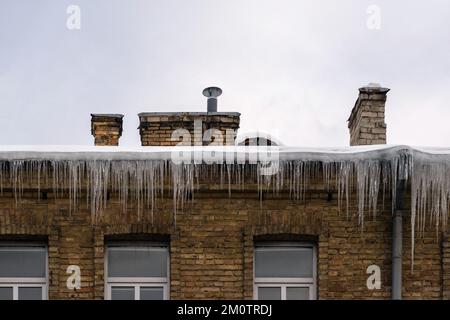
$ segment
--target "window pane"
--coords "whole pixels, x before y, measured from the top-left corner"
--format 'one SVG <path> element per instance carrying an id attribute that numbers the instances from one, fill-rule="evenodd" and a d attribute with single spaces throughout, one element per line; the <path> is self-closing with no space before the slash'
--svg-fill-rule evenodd
<path id="1" fill-rule="evenodd" d="M 135 293 L 135 288 L 133 287 L 123 287 L 117 286 L 111 288 L 111 300 L 134 300 L 135 298 L 134 291 Z"/>
<path id="2" fill-rule="evenodd" d="M 40 287 L 19 287 L 19 292 L 18 290 L 19 296 L 19 300 L 42 300 L 42 288 Z"/>
<path id="3" fill-rule="evenodd" d="M 256 277 L 313 277 L 313 249 L 305 247 L 257 247 L 255 253 L 255 269 Z"/>
<path id="4" fill-rule="evenodd" d="M 308 300 L 310 299 L 309 294 L 309 288 L 307 287 L 288 287 L 286 290 L 286 299 L 289 300 Z"/>
<path id="5" fill-rule="evenodd" d="M 7 247 L 0 247 L 0 277 L 7 277 L 11 278 L 22 277 L 45 278 L 46 274 L 46 253 L 45 248 L 41 248 Z"/>
<path id="6" fill-rule="evenodd" d="M 261 300 L 281 300 L 281 288 L 279 287 L 259 287 L 258 290 L 258 299 Z"/>
<path id="7" fill-rule="evenodd" d="M 11 287 L 0 287 L 0 300 L 13 300 L 13 288 Z"/>
<path id="8" fill-rule="evenodd" d="M 141 287 L 140 290 L 140 300 L 163 300 L 164 298 L 164 291 L 163 287 Z"/>
<path id="9" fill-rule="evenodd" d="M 109 255 L 108 258 L 108 277 L 167 277 L 167 268 L 168 248 L 142 247 L 131 247 L 127 248 L 108 248 Z"/>

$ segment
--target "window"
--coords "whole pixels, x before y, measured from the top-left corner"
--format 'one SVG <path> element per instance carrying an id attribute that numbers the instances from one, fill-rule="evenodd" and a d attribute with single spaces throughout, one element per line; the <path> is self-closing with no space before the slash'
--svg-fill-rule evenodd
<path id="1" fill-rule="evenodd" d="M 14 244 L 10 245 L 0 245 L 0 300 L 40 300 L 47 299 L 47 248 L 43 245 L 31 245 Z"/>
<path id="2" fill-rule="evenodd" d="M 113 300 L 158 300 L 169 299 L 169 249 L 167 245 L 161 244 L 134 244 L 130 245 L 122 244 L 112 244 L 107 247 L 106 253 L 107 257 L 105 266 L 107 278 L 105 289 L 106 291 L 106 299 Z"/>
<path id="3" fill-rule="evenodd" d="M 265 243 L 255 246 L 254 273 L 254 295 L 255 299 L 266 300 L 310 300 L 316 298 L 316 256 L 315 247 L 310 244 L 288 243 Z"/>

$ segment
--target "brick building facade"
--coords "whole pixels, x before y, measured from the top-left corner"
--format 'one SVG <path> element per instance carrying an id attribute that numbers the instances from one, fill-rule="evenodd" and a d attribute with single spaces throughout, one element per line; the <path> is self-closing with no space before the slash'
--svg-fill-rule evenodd
<path id="1" fill-rule="evenodd" d="M 120 197 L 109 191 L 104 200 L 101 219 L 94 221 L 85 182 L 80 183 L 77 202 L 72 201 L 70 192 L 55 195 L 54 178 L 43 181 L 36 187 L 36 176 L 20 188 L 21 194 L 18 199 L 16 186 L 3 181 L 0 202 L 0 271 L 0 298 L 31 298 L 37 295 L 31 288 L 41 288 L 42 298 L 57 299 L 164 298 L 169 299 L 245 299 L 270 298 L 351 299 L 388 299 L 392 298 L 393 260 L 393 203 L 387 194 L 384 203 L 380 201 L 376 218 L 367 218 L 363 225 L 358 224 L 358 195 L 353 191 L 348 198 L 348 216 L 340 210 L 338 189 L 325 189 L 319 178 L 311 180 L 301 199 L 293 199 L 287 189 L 276 193 L 260 190 L 257 184 L 249 184 L 244 188 L 237 184 L 228 185 L 222 182 L 217 172 L 211 171 L 210 175 L 201 178 L 194 195 L 188 192 L 183 207 L 174 213 L 173 191 L 163 183 L 164 194 L 155 197 L 152 208 L 138 205 L 131 195 L 125 210 Z M 403 193 L 404 205 L 398 208 L 405 217 L 402 221 L 401 297 L 405 299 L 450 299 L 450 241 L 447 234 L 427 227 L 422 235 L 415 238 L 414 260 L 411 256 L 411 226 L 408 218 L 410 191 Z M 141 113 L 139 117 L 142 146 L 172 146 L 180 141 L 171 139 L 173 130 L 181 128 L 193 136 L 193 145 L 204 145 L 205 141 L 199 138 L 209 129 L 215 129 L 234 140 L 227 129 L 236 130 L 239 126 L 239 113 Z M 360 89 L 360 95 L 349 119 L 351 145 L 386 144 L 386 126 L 384 122 L 384 106 L 387 90 L 374 86 Z M 116 146 L 122 133 L 122 115 L 96 115 L 92 116 L 92 131 L 96 145 Z M 23 270 L 9 276 L 7 266 L 21 265 L 25 262 L 46 264 L 44 274 L 29 275 Z M 380 286 L 368 287 L 368 267 L 374 265 L 380 268 Z M 30 248 L 43 248 L 42 258 L 32 249 L 29 258 L 21 259 L 14 248 L 26 251 Z M 15 168 L 10 164 L 2 172 L 10 173 Z M 200 120 L 201 126 L 194 126 Z"/>

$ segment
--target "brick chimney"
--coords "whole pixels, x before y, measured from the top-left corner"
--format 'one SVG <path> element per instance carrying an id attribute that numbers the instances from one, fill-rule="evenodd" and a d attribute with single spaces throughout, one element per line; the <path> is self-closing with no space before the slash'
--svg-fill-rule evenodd
<path id="1" fill-rule="evenodd" d="M 216 138 L 209 138 L 212 136 L 218 136 L 212 131 L 208 131 L 208 129 L 215 129 L 221 136 L 223 145 L 234 145 L 235 140 L 240 121 L 240 113 L 234 112 L 169 112 L 165 113 L 159 112 L 153 112 L 149 113 L 139 113 L 140 128 L 141 146 L 174 146 L 180 143 L 183 131 L 189 133 L 191 141 L 190 145 L 208 145 L 212 141 L 216 141 Z"/>
<path id="2" fill-rule="evenodd" d="M 179 145 L 182 141 L 184 145 L 207 145 L 211 144 L 222 145 L 234 145 L 240 121 L 240 113 L 234 112 L 217 112 L 217 97 L 222 94 L 222 90 L 217 87 L 209 87 L 203 90 L 203 94 L 207 99 L 207 112 L 162 112 L 140 113 L 139 116 L 140 125 L 139 127 L 142 146 L 172 146 Z"/>
<path id="3" fill-rule="evenodd" d="M 387 94 L 390 89 L 384 88 L 377 84 L 369 84 L 369 85 L 359 89 L 359 96 L 348 120 L 348 126 L 350 133 L 350 146 L 361 145 L 367 145 L 386 144 L 385 106 Z"/>
<path id="4" fill-rule="evenodd" d="M 91 132 L 95 139 L 95 146 L 119 146 L 119 139 L 122 134 L 123 114 L 91 114 Z"/>

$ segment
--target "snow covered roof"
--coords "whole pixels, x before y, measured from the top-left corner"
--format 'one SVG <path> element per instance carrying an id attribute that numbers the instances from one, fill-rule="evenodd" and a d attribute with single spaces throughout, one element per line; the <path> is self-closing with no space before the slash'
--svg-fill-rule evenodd
<path id="1" fill-rule="evenodd" d="M 250 154 L 271 152 L 277 154 L 280 160 L 322 161 L 371 160 L 384 160 L 396 155 L 400 152 L 406 152 L 411 154 L 416 158 L 443 161 L 450 161 L 450 147 L 445 148 L 431 147 L 414 147 L 403 145 L 380 145 L 324 148 L 310 148 L 279 146 L 206 146 L 188 147 L 190 146 L 164 147 L 140 146 L 136 147 L 108 146 L 86 146 L 64 145 L 28 146 L 24 145 L 2 145 L 0 149 L 0 160 L 117 160 L 170 160 L 174 153 L 192 153 L 201 152 L 206 160 L 212 152 L 216 155 L 222 151 L 224 156 L 232 154 L 236 157 Z"/>

